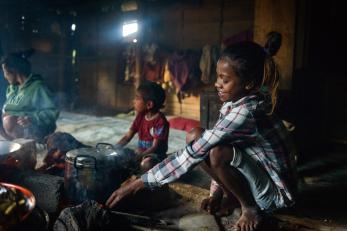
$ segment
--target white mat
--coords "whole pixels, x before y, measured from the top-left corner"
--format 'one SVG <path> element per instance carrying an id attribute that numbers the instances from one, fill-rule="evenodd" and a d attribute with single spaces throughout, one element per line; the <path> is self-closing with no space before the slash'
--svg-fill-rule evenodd
<path id="1" fill-rule="evenodd" d="M 104 142 L 114 144 L 127 132 L 130 126 L 133 119 L 132 116 L 123 118 L 111 117 L 100 117 L 89 115 L 66 112 L 61 112 L 59 118 L 57 122 L 57 131 L 67 132 L 83 143 L 91 145 L 94 145 L 100 142 Z M 169 148 L 168 153 L 176 151 L 185 147 L 185 132 L 180 130 L 170 129 L 169 138 Z M 135 147 L 137 142 L 137 137 L 136 135 L 128 145 L 131 147 Z"/>

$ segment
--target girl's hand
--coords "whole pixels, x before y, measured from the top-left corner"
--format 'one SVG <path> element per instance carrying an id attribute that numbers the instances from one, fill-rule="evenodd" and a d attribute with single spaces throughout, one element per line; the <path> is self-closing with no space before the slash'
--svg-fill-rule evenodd
<path id="1" fill-rule="evenodd" d="M 17 118 L 17 124 L 18 124 L 23 127 L 24 127 L 30 124 L 31 122 L 29 117 L 27 116 L 21 116 Z"/>
<path id="2" fill-rule="evenodd" d="M 144 188 L 144 184 L 141 179 L 137 179 L 125 185 L 122 185 L 119 189 L 115 190 L 112 194 L 108 199 L 105 205 L 110 208 L 111 208 L 115 207 L 118 203 L 127 197 L 131 195 L 134 195 L 137 191 L 142 189 Z"/>
<path id="3" fill-rule="evenodd" d="M 135 152 L 136 156 L 136 160 L 138 161 L 142 161 L 143 157 L 144 156 L 143 151 L 139 150 L 141 149 L 136 149 Z"/>
<path id="4" fill-rule="evenodd" d="M 220 209 L 222 198 L 222 196 L 211 196 L 207 198 L 206 198 L 201 202 L 201 206 L 200 209 L 209 213 L 210 214 L 214 214 Z"/>

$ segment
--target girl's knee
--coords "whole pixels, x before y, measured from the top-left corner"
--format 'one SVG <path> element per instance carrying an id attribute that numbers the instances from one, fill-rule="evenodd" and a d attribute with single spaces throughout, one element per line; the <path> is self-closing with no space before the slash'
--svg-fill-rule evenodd
<path id="1" fill-rule="evenodd" d="M 234 151 L 232 147 L 233 146 L 224 145 L 220 145 L 211 149 L 209 157 L 210 161 L 211 168 L 219 168 L 225 166 L 229 166 L 229 164 L 232 160 L 234 155 Z"/>
<path id="2" fill-rule="evenodd" d="M 156 164 L 154 160 L 151 157 L 147 157 L 143 159 L 140 164 L 140 167 L 143 172 L 146 172 L 152 168 Z"/>
<path id="3" fill-rule="evenodd" d="M 192 129 L 188 132 L 187 131 L 186 138 L 186 142 L 187 144 L 193 141 L 194 140 L 198 140 L 196 139 L 200 138 L 203 133 L 205 129 L 204 129 L 200 127 L 196 127 Z"/>

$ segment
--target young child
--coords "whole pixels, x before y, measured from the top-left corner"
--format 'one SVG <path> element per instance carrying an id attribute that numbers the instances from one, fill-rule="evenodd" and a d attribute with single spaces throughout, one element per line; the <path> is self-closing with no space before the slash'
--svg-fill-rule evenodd
<path id="1" fill-rule="evenodd" d="M 224 103 L 220 111 L 220 118 L 211 130 L 199 130 L 189 138 L 191 142 L 182 150 L 171 155 L 132 183 L 118 189 L 109 198 L 105 205 L 111 208 L 126 197 L 141 189 L 158 187 L 176 180 L 200 163 L 212 178 L 211 191 L 210 197 L 202 202 L 202 207 L 213 214 L 219 205 L 223 194 L 231 201 L 236 201 L 241 208 L 241 216 L 234 226 L 238 231 L 255 230 L 261 219 L 261 211 L 269 212 L 279 208 L 291 206 L 294 202 L 292 191 L 292 165 L 287 132 L 281 121 L 272 114 L 276 101 L 276 93 L 279 81 L 278 71 L 270 53 L 258 44 L 251 42 L 240 42 L 232 45 L 224 50 L 217 64 L 217 79 L 215 84 L 220 100 Z"/>
<path id="2" fill-rule="evenodd" d="M 146 171 L 153 167 L 156 164 L 166 158 L 166 154 L 168 147 L 169 124 L 164 114 L 160 110 L 163 106 L 165 99 L 165 93 L 161 86 L 153 82 L 147 81 L 139 85 L 136 91 L 135 98 L 133 102 L 136 113 L 136 117 L 127 133 L 118 141 L 117 145 L 125 146 L 133 138 L 136 133 L 138 133 L 138 148 L 134 151 L 137 155 L 140 165 L 142 171 Z"/>

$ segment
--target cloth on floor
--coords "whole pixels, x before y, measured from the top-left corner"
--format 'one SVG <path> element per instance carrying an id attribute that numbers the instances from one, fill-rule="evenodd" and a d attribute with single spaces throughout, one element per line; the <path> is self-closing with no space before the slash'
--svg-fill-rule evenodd
<path id="1" fill-rule="evenodd" d="M 63 176 L 63 172 L 65 167 L 65 157 L 67 152 L 71 150 L 86 147 L 91 147 L 82 143 L 76 139 L 71 134 L 64 132 L 55 132 L 47 137 L 46 143 L 47 147 L 47 154 L 44 159 L 44 165 L 40 167 L 39 171 L 50 174 L 54 175 Z"/>
<path id="2" fill-rule="evenodd" d="M 200 126 L 200 122 L 196 120 L 192 119 L 190 119 L 182 117 L 176 117 L 169 120 L 170 128 L 172 128 L 185 131 L 188 132 L 193 128 L 198 127 Z"/>
<path id="3" fill-rule="evenodd" d="M 77 140 L 71 134 L 63 132 L 56 132 L 48 136 L 47 141 L 47 146 L 48 152 L 57 149 L 63 152 L 67 152 L 73 149 L 84 147 L 88 147 Z"/>
<path id="4" fill-rule="evenodd" d="M 65 208 L 60 214 L 53 226 L 53 231 L 83 231 L 116 230 L 130 230 L 130 224 L 123 218 L 110 213 L 107 209 L 104 209 L 102 205 L 96 202 L 91 200 L 87 200 L 81 204 L 74 207 Z"/>

